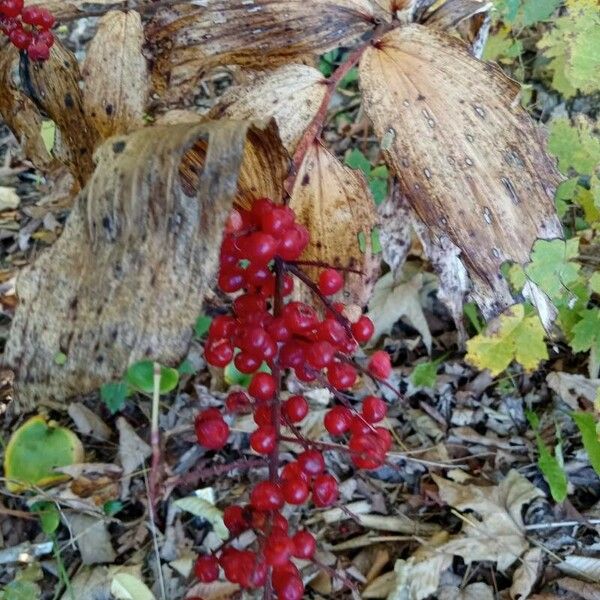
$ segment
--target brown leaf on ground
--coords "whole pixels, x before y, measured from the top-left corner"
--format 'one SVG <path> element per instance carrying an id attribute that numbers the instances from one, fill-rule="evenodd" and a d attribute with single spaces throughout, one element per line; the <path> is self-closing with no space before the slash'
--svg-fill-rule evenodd
<path id="1" fill-rule="evenodd" d="M 223 121 L 196 125 L 186 124 L 145 128 L 127 136 L 111 138 L 96 153 L 98 165 L 86 189 L 79 196 L 59 240 L 33 264 L 22 271 L 17 282 L 18 307 L 13 320 L 6 349 L 6 361 L 15 371 L 15 392 L 22 406 L 30 406 L 41 398 L 63 399 L 98 388 L 104 382 L 119 377 L 131 362 L 146 358 L 177 366 L 189 347 L 193 323 L 202 308 L 203 298 L 214 282 L 223 227 L 238 186 L 238 176 L 243 160 L 257 153 L 268 158 L 257 160 L 264 170 L 247 184 L 257 188 L 271 178 L 281 181 L 284 151 L 274 129 L 252 129 L 246 121 Z M 199 169 L 185 180 L 180 171 L 183 162 L 199 163 L 189 158 L 201 139 L 206 146 L 206 156 Z M 57 353 L 66 355 L 65 364 L 57 365 Z"/>
<path id="2" fill-rule="evenodd" d="M 113 6 L 117 8 L 126 4 L 126 0 L 26 0 L 25 5 L 37 5 L 45 7 L 53 13 L 58 21 L 63 21 L 81 16 L 82 17 L 93 8 L 98 9 L 98 7 L 109 7 Z"/>
<path id="3" fill-rule="evenodd" d="M 372 256 L 371 233 L 376 223 L 376 212 L 374 203 L 364 177 L 360 172 L 344 166 L 322 145 L 315 143 L 310 147 L 300 168 L 291 197 L 290 206 L 296 213 L 298 220 L 307 227 L 311 235 L 311 242 L 300 259 L 310 261 L 318 261 L 332 266 L 347 267 L 360 271 L 364 274 L 345 273 L 344 301 L 364 306 L 370 295 L 379 266 Z M 321 268 L 306 267 L 307 272 L 315 280 Z M 365 246 L 361 249 L 361 239 Z"/>
<path id="4" fill-rule="evenodd" d="M 513 303 L 506 281 L 500 276 L 500 267 L 505 261 L 527 262 L 533 242 L 538 238 L 556 238 L 563 234 L 554 208 L 553 196 L 558 177 L 553 161 L 546 155 L 540 134 L 517 100 L 518 86 L 492 64 L 480 62 L 470 55 L 463 43 L 441 32 L 418 25 L 412 25 L 387 33 L 377 45 L 367 48 L 359 66 L 365 110 L 373 122 L 387 160 L 398 175 L 403 193 L 434 238 L 447 238 L 457 246 L 474 284 L 474 297 L 488 318 Z"/>
<path id="5" fill-rule="evenodd" d="M 89 119 L 96 127 L 100 135 L 104 139 L 112 135 L 128 133 L 143 126 L 143 116 L 149 91 L 149 77 L 146 61 L 142 54 L 144 40 L 142 23 L 139 13 L 132 11 L 127 12 L 111 11 L 100 20 L 98 31 L 89 45 L 82 71 L 84 82 L 84 106 Z"/>
<path id="6" fill-rule="evenodd" d="M 289 153 L 293 154 L 297 144 L 317 112 L 327 91 L 326 80 L 320 71 L 310 66 L 294 64 L 286 65 L 258 77 L 247 86 L 234 87 L 227 90 L 210 114 L 211 118 L 257 119 L 274 118 L 278 126 L 281 138 Z"/>
<path id="7" fill-rule="evenodd" d="M 97 139 L 97 133 L 94 126 L 89 121 L 84 110 L 82 93 L 79 84 L 81 77 L 78 63 L 74 55 L 57 41 L 51 49 L 50 58 L 43 62 L 28 62 L 25 70 L 29 79 L 33 99 L 49 116 L 55 122 L 60 134 L 60 142 L 54 149 L 55 154 L 71 171 L 81 184 L 85 184 L 93 170 L 93 153 Z"/>
<path id="8" fill-rule="evenodd" d="M 307 55 L 319 54 L 344 45 L 375 27 L 376 21 L 388 17 L 385 11 L 368 0 L 287 0 L 276 2 L 269 0 L 213 0 L 199 4 L 183 3 L 162 8 L 146 26 L 147 52 L 153 63 L 153 86 L 166 105 L 192 91 L 200 77 L 208 70 L 218 65 L 238 65 L 258 69 L 272 68 L 288 63 L 298 62 Z"/>

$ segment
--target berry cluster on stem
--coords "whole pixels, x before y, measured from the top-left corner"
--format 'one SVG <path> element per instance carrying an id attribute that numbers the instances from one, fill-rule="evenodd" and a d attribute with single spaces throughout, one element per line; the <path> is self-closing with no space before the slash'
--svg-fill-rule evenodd
<path id="1" fill-rule="evenodd" d="M 312 559 L 316 549 L 316 541 L 310 532 L 301 529 L 292 533 L 281 511 L 285 504 L 299 506 L 311 501 L 315 507 L 327 507 L 336 503 L 339 492 L 337 479 L 327 471 L 323 452 L 332 445 L 303 437 L 297 426 L 309 413 L 309 404 L 303 395 L 283 395 L 282 374 L 291 370 L 299 381 L 324 383 L 340 402 L 330 407 L 323 420 L 328 434 L 342 442 L 334 448 L 346 450 L 357 469 L 375 469 L 382 465 L 392 444 L 391 434 L 381 424 L 387 414 L 387 403 L 381 398 L 371 395 L 363 398 L 361 410 L 354 409 L 345 393 L 355 385 L 360 372 L 367 372 L 374 380 L 385 380 L 391 373 L 390 355 L 383 351 L 374 352 L 364 370 L 353 357 L 358 347 L 372 337 L 374 325 L 366 315 L 360 315 L 351 323 L 345 315 L 345 306 L 327 299 L 343 288 L 344 278 L 341 272 L 324 264 L 316 282 L 301 269 L 299 258 L 309 242 L 309 232 L 296 219 L 290 208 L 263 198 L 254 201 L 250 210 L 236 207 L 229 216 L 220 253 L 219 287 L 225 293 L 234 295 L 231 312 L 217 316 L 212 321 L 205 346 L 205 359 L 212 366 L 223 368 L 232 363 L 241 372 L 252 376 L 247 391 L 231 391 L 226 399 L 224 409 L 207 408 L 196 416 L 195 427 L 198 443 L 208 450 L 217 450 L 226 445 L 230 432 L 226 413 L 252 413 L 256 427 L 249 437 L 250 447 L 258 454 L 269 458 L 270 477 L 252 487 L 248 504 L 228 506 L 224 512 L 224 522 L 231 536 L 218 553 L 199 556 L 195 566 L 196 578 L 205 583 L 214 581 L 222 568 L 226 578 L 244 588 L 264 588 L 281 600 L 299 600 L 304 594 L 302 579 L 293 559 Z M 311 304 L 288 299 L 298 281 L 307 285 L 322 302 L 323 316 Z M 291 463 L 281 464 L 278 447 L 281 439 L 293 439 L 302 449 Z M 232 543 L 238 535 L 251 529 L 257 538 L 254 550 L 238 550 Z M 282 437 L 281 426 L 286 426 L 295 434 L 293 438 Z"/>
<path id="2" fill-rule="evenodd" d="M 42 7 L 36 6 L 24 6 L 24 0 L 0 0 L 0 29 L 9 39 L 12 44 L 20 50 L 25 52 L 30 59 L 36 61 L 43 61 L 49 58 L 50 50 L 55 41 L 51 30 L 55 23 L 55 18 L 50 11 Z"/>

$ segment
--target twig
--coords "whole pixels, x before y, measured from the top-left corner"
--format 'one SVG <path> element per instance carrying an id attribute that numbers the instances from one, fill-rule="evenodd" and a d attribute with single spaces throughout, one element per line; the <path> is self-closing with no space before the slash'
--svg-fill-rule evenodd
<path id="1" fill-rule="evenodd" d="M 151 437 L 152 459 L 149 477 L 149 501 L 152 506 L 153 512 L 156 507 L 159 494 L 158 490 L 161 468 L 161 454 L 160 441 L 159 418 L 160 383 L 161 375 L 161 368 L 159 363 L 154 362 L 153 369 L 153 391 L 151 415 Z"/>
<path id="2" fill-rule="evenodd" d="M 225 464 L 207 467 L 202 465 L 183 475 L 176 476 L 167 480 L 166 483 L 169 486 L 190 485 L 194 485 L 201 480 L 207 480 L 211 478 L 230 473 L 235 470 L 244 471 L 267 466 L 268 462 L 264 459 L 245 459 L 245 458 Z"/>
<path id="3" fill-rule="evenodd" d="M 543 530 L 541 529 L 556 528 L 579 526 L 585 526 L 600 525 L 600 519 L 587 519 L 586 522 L 574 521 L 566 521 L 547 523 L 542 523 L 527 525 L 524 527 L 526 531 Z"/>

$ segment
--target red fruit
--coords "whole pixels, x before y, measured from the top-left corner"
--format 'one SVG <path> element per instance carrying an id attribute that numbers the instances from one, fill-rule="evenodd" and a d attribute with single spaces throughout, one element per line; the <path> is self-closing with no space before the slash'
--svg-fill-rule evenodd
<path id="1" fill-rule="evenodd" d="M 274 276 L 268 267 L 263 265 L 251 264 L 245 271 L 245 278 L 248 285 L 258 287 L 265 285 Z"/>
<path id="2" fill-rule="evenodd" d="M 34 61 L 43 61 L 49 59 L 50 50 L 48 46 L 41 41 L 34 40 L 27 48 L 27 54 L 30 59 Z"/>
<path id="3" fill-rule="evenodd" d="M 286 582 L 289 578 L 295 578 L 301 581 L 301 576 L 299 571 L 295 565 L 291 562 L 285 563 L 285 565 L 274 567 L 272 571 L 272 577 L 271 579 L 274 590 L 279 594 L 278 590 L 283 589 Z"/>
<path id="4" fill-rule="evenodd" d="M 271 261 L 275 256 L 277 252 L 278 244 L 277 240 L 271 235 L 261 232 L 254 232 L 238 241 L 238 246 L 243 256 L 253 264 L 260 265 L 265 265 Z"/>
<path id="5" fill-rule="evenodd" d="M 316 311 L 308 305 L 302 302 L 293 301 L 284 306 L 282 313 L 285 324 L 292 333 L 301 334 L 314 328 L 318 325 L 319 320 Z"/>
<path id="6" fill-rule="evenodd" d="M 249 327 L 244 327 L 239 340 L 239 346 L 243 352 L 244 351 L 256 357 L 263 358 L 263 353 L 262 349 L 269 340 L 267 332 L 261 326 L 247 326 Z"/>
<path id="7" fill-rule="evenodd" d="M 23 10 L 24 2 L 23 0 L 3 0 L 0 4 L 0 14 L 13 18 L 18 16 L 21 12 Z"/>
<path id="8" fill-rule="evenodd" d="M 55 17 L 51 12 L 44 8 L 39 7 L 36 22 L 32 23 L 43 30 L 47 30 L 51 29 L 54 25 L 56 21 Z"/>
<path id="9" fill-rule="evenodd" d="M 306 502 L 310 493 L 309 487 L 306 481 L 299 477 L 294 479 L 290 477 L 282 481 L 282 489 L 285 501 L 289 504 L 296 505 L 300 505 Z"/>
<path id="10" fill-rule="evenodd" d="M 273 415 L 271 407 L 269 405 L 263 404 L 255 407 L 253 414 L 253 418 L 256 424 L 260 426 L 267 426 L 272 424 L 273 420 Z"/>
<path id="11" fill-rule="evenodd" d="M 259 402 L 265 402 L 270 400 L 274 397 L 276 390 L 276 382 L 273 376 L 267 373 L 259 372 L 254 375 L 248 387 L 249 394 Z"/>
<path id="12" fill-rule="evenodd" d="M 245 571 L 239 580 L 243 588 L 264 588 L 268 575 L 268 567 L 266 562 L 253 553 L 249 553 L 253 556 L 247 558 L 242 556 L 242 565 Z"/>
<path id="13" fill-rule="evenodd" d="M 194 573 L 196 578 L 203 583 L 210 583 L 216 580 L 219 574 L 219 565 L 217 559 L 211 555 L 204 555 L 197 558 L 194 565 Z"/>
<path id="14" fill-rule="evenodd" d="M 216 339 L 229 338 L 234 333 L 237 326 L 234 317 L 227 315 L 217 315 L 212 321 L 209 328 L 208 335 L 209 338 Z"/>
<path id="15" fill-rule="evenodd" d="M 15 27 L 9 34 L 9 38 L 12 44 L 17 48 L 21 50 L 25 50 L 31 45 L 32 41 L 32 37 L 30 33 L 25 31 L 20 27 Z"/>
<path id="16" fill-rule="evenodd" d="M 373 428 L 369 425 L 361 415 L 356 414 L 352 418 L 350 425 L 350 431 L 351 435 L 362 435 L 373 432 Z"/>
<path id="17" fill-rule="evenodd" d="M 250 502 L 251 506 L 259 510 L 265 511 L 278 510 L 283 506 L 284 502 L 282 491 L 279 485 L 269 481 L 265 481 L 257 484 L 252 491 L 250 495 Z"/>
<path id="18" fill-rule="evenodd" d="M 303 227 L 296 224 L 283 233 L 279 239 L 279 244 L 277 252 L 282 259 L 288 261 L 297 260 L 308 243 L 308 231 Z"/>
<path id="19" fill-rule="evenodd" d="M 313 480 L 312 495 L 313 503 L 318 507 L 324 507 L 332 505 L 338 499 L 338 484 L 336 480 L 332 475 L 326 474 L 321 474 Z"/>
<path id="20" fill-rule="evenodd" d="M 325 468 L 325 462 L 322 454 L 317 450 L 307 450 L 298 455 L 297 461 L 302 471 L 310 476 L 316 476 L 323 472 Z"/>
<path id="21" fill-rule="evenodd" d="M 368 370 L 370 374 L 380 379 L 386 379 L 390 376 L 392 369 L 390 355 L 384 351 L 376 351 L 371 357 L 368 364 Z"/>
<path id="22" fill-rule="evenodd" d="M 303 471 L 298 462 L 291 462 L 284 466 L 280 475 L 282 482 L 284 482 L 290 479 L 301 479 L 307 483 L 309 482 L 309 476 Z"/>
<path id="23" fill-rule="evenodd" d="M 20 23 L 16 19 L 11 17 L 3 16 L 0 11 L 0 30 L 7 35 L 9 35 L 11 31 L 20 26 Z"/>
<path id="24" fill-rule="evenodd" d="M 244 511 L 242 507 L 237 505 L 232 505 L 225 508 L 223 514 L 223 520 L 225 525 L 233 537 L 248 529 L 248 524 L 244 515 Z"/>
<path id="25" fill-rule="evenodd" d="M 270 425 L 261 426 L 250 435 L 250 445 L 258 454 L 269 454 L 274 451 L 275 447 L 276 447 L 277 435 L 275 428 Z"/>
<path id="26" fill-rule="evenodd" d="M 362 414 L 365 420 L 370 423 L 377 423 L 384 419 L 387 413 L 387 404 L 381 398 L 370 395 L 363 400 L 362 409 Z"/>
<path id="27" fill-rule="evenodd" d="M 289 575 L 286 574 L 277 579 L 278 583 L 276 584 L 273 578 L 273 587 L 277 595 L 278 600 L 301 600 L 304 595 L 304 586 L 302 580 L 299 576 Z"/>
<path id="28" fill-rule="evenodd" d="M 293 536 L 292 540 L 294 544 L 294 549 L 293 556 L 298 558 L 307 559 L 311 559 L 316 551 L 316 541 L 313 535 L 306 530 L 299 531 Z"/>
<path id="29" fill-rule="evenodd" d="M 226 268 L 221 268 L 218 278 L 218 285 L 221 290 L 226 293 L 232 293 L 242 289 L 245 283 L 244 271 L 240 267 L 233 265 Z"/>
<path id="30" fill-rule="evenodd" d="M 271 212 L 275 209 L 275 205 L 270 199 L 266 198 L 260 198 L 253 201 L 250 212 L 250 216 L 254 224 L 259 225 L 261 223 L 263 216 Z"/>
<path id="31" fill-rule="evenodd" d="M 265 299 L 258 295 L 254 294 L 243 294 L 236 298 L 233 303 L 233 309 L 235 313 L 240 319 L 247 320 L 252 315 L 256 313 L 262 313 L 265 311 L 266 307 Z"/>
<path id="32" fill-rule="evenodd" d="M 240 352 L 234 356 L 234 364 L 238 370 L 242 373 L 247 374 L 251 374 L 256 372 L 260 367 L 262 363 L 262 360 L 244 352 Z"/>
<path id="33" fill-rule="evenodd" d="M 375 433 L 384 447 L 385 452 L 388 452 L 392 446 L 393 442 L 392 436 L 389 430 L 382 427 L 375 427 Z"/>
<path id="34" fill-rule="evenodd" d="M 247 411 L 251 406 L 249 397 L 245 393 L 241 391 L 237 391 L 235 392 L 231 392 L 227 397 L 225 401 L 225 405 L 228 411 L 234 413 Z"/>
<path id="35" fill-rule="evenodd" d="M 262 510 L 256 510 L 251 507 L 249 508 L 250 518 L 250 522 L 251 528 L 257 531 L 266 532 L 268 525 L 268 513 Z"/>
<path id="36" fill-rule="evenodd" d="M 291 423 L 296 423 L 302 421 L 308 413 L 309 408 L 306 400 L 303 396 L 297 395 L 293 395 L 284 402 L 282 408 L 283 413 Z"/>
<path id="37" fill-rule="evenodd" d="M 318 286 L 321 293 L 326 296 L 332 295 L 341 290 L 344 284 L 344 279 L 342 274 L 334 269 L 328 268 L 320 273 L 318 282 Z"/>
<path id="38" fill-rule="evenodd" d="M 294 550 L 294 544 L 288 536 L 278 532 L 276 532 L 268 536 L 263 550 L 266 563 L 271 566 L 282 566 L 289 561 Z"/>
<path id="39" fill-rule="evenodd" d="M 240 579 L 242 575 L 240 568 L 240 561 L 242 554 L 242 552 L 231 547 L 224 549 L 219 559 L 219 563 L 224 571 L 226 579 L 233 583 L 240 583 Z"/>
<path id="40" fill-rule="evenodd" d="M 275 236 L 281 236 L 287 229 L 293 225 L 294 221 L 294 215 L 292 211 L 286 207 L 274 208 L 270 211 L 265 212 L 261 217 L 261 226 L 263 231 Z"/>
<path id="41" fill-rule="evenodd" d="M 328 316 L 318 327 L 318 337 L 320 340 L 327 341 L 336 346 L 340 346 L 348 338 L 345 330 L 341 323 L 334 318 Z"/>
<path id="42" fill-rule="evenodd" d="M 376 433 L 365 433 L 365 434 L 353 436 L 350 440 L 349 447 L 353 463 L 359 468 L 368 470 L 378 468 L 384 463 L 386 450 L 382 441 Z"/>
<path id="43" fill-rule="evenodd" d="M 273 514 L 272 523 L 272 530 L 278 530 L 283 533 L 287 534 L 289 526 L 287 519 L 280 513 L 277 512 Z"/>
<path id="44" fill-rule="evenodd" d="M 217 450 L 221 448 L 226 444 L 229 434 L 229 427 L 220 415 L 217 417 L 207 417 L 201 413 L 195 418 L 195 430 L 198 442 L 202 446 L 207 449 Z"/>
<path id="45" fill-rule="evenodd" d="M 298 379 L 303 382 L 310 382 L 314 381 L 317 377 L 317 372 L 313 368 L 306 364 L 302 364 L 294 369 L 295 374 Z"/>
<path id="46" fill-rule="evenodd" d="M 210 338 L 206 343 L 204 352 L 206 361 L 212 366 L 223 368 L 229 364 L 233 358 L 234 352 L 233 346 L 231 344 L 227 339 L 223 338 L 214 340 Z"/>
<path id="47" fill-rule="evenodd" d="M 344 406 L 335 406 L 324 416 L 324 423 L 325 427 L 330 434 L 334 436 L 339 436 L 344 434 L 349 428 L 352 421 L 352 411 Z"/>
<path id="48" fill-rule="evenodd" d="M 290 331 L 285 324 L 283 317 L 275 317 L 272 322 L 268 325 L 266 329 L 268 333 L 273 340 L 277 342 L 285 342 L 291 339 L 292 335 Z"/>
<path id="49" fill-rule="evenodd" d="M 365 343 L 370 340 L 374 332 L 375 328 L 373 322 L 366 315 L 362 315 L 357 322 L 351 324 L 351 328 L 353 335 L 355 339 L 358 343 Z"/>
<path id="50" fill-rule="evenodd" d="M 328 366 L 332 362 L 335 355 L 335 349 L 329 341 L 318 341 L 309 345 L 306 351 L 306 360 L 315 369 L 320 370 Z"/>
<path id="51" fill-rule="evenodd" d="M 339 390 L 348 390 L 353 386 L 357 378 L 357 373 L 353 366 L 349 364 L 341 362 L 335 362 L 330 364 L 327 370 L 327 379 L 332 386 Z"/>
<path id="52" fill-rule="evenodd" d="M 306 344 L 295 340 L 291 340 L 283 345 L 280 350 L 279 357 L 279 361 L 282 368 L 297 368 L 303 365 L 305 360 L 305 354 Z"/>

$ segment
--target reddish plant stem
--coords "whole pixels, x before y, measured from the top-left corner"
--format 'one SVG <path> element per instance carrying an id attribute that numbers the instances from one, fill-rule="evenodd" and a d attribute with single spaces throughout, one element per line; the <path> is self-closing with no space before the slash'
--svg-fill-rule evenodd
<path id="1" fill-rule="evenodd" d="M 173 487 L 177 485 L 194 485 L 201 481 L 227 474 L 235 470 L 245 471 L 266 466 L 269 463 L 264 459 L 244 459 L 246 458 L 222 465 L 210 466 L 208 467 L 203 464 L 185 474 L 168 479 L 166 484 Z"/>
<path id="2" fill-rule="evenodd" d="M 339 271 L 352 273 L 360 275 L 364 275 L 363 271 L 357 269 L 353 269 L 349 267 L 343 267 L 337 266 L 333 267 L 329 264 L 325 263 L 321 261 L 303 260 L 287 261 L 286 264 L 290 265 L 299 266 L 311 266 L 321 268 L 333 268 Z"/>

